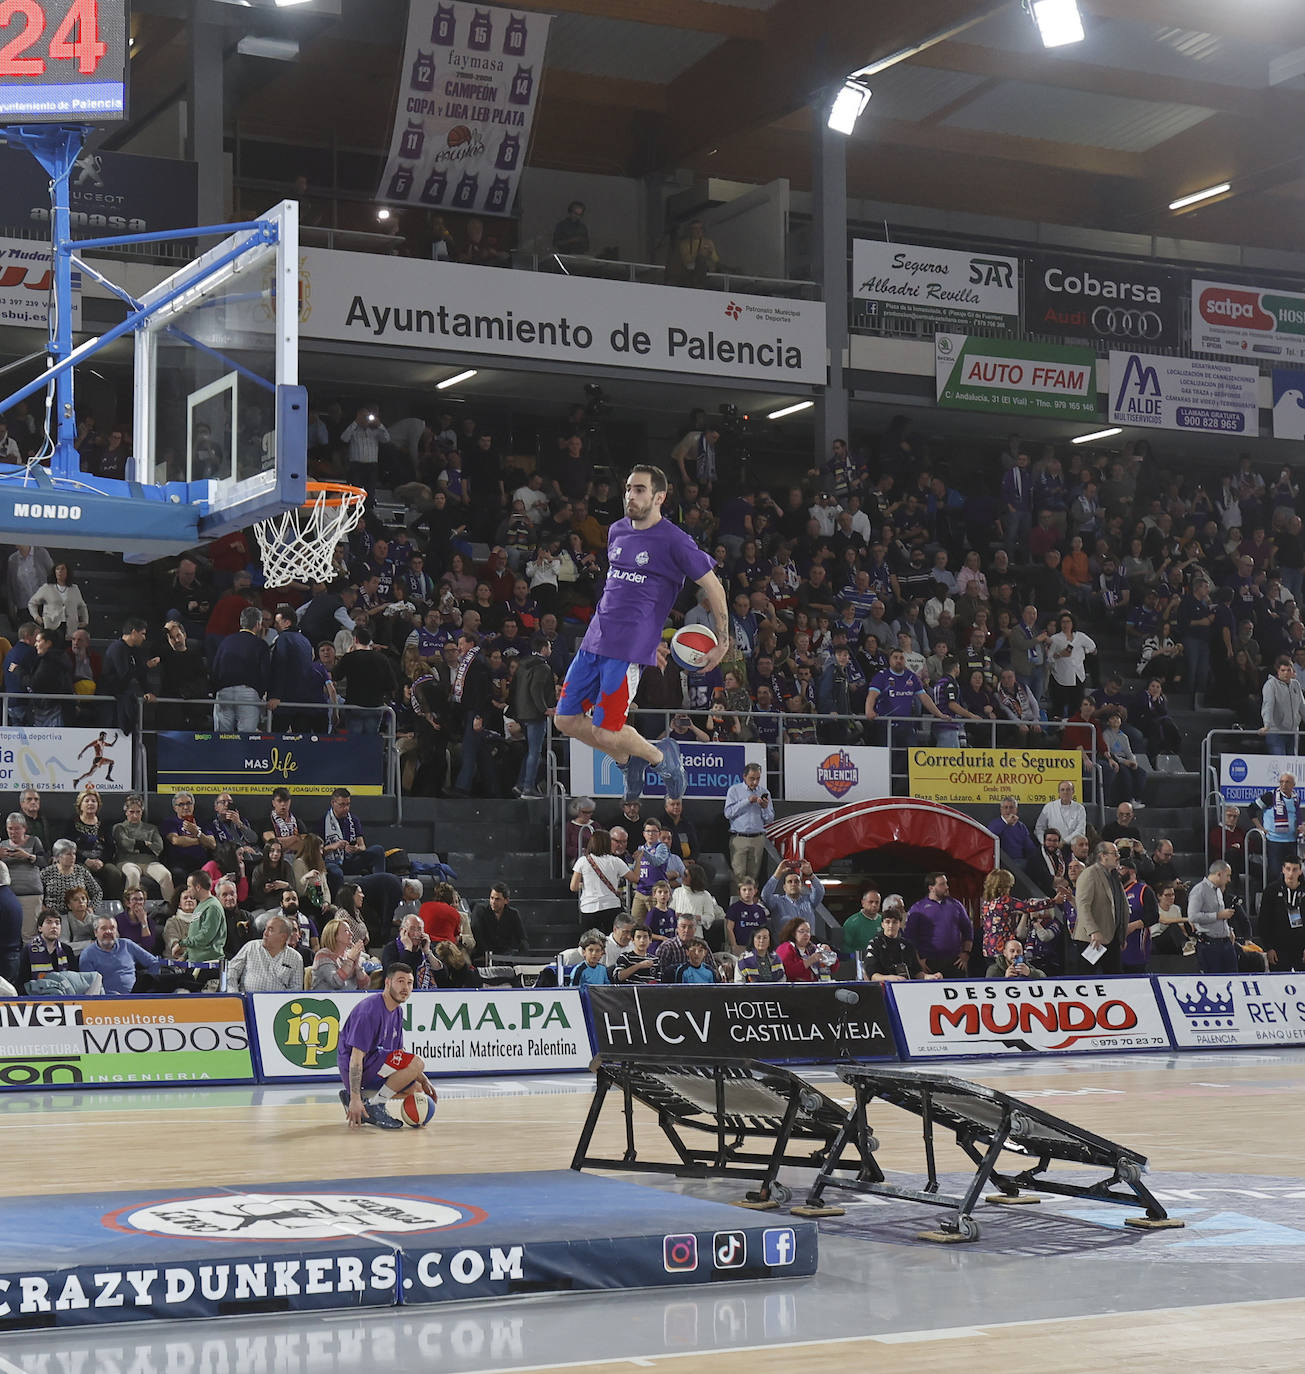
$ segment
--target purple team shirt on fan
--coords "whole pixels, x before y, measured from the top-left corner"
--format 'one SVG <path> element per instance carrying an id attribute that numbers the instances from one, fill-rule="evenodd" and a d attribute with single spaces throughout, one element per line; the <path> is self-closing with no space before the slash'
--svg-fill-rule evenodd
<path id="1" fill-rule="evenodd" d="M 403 1011 L 401 1006 L 391 1011 L 386 1009 L 383 992 L 376 992 L 355 1005 L 348 1015 L 340 1031 L 338 1050 L 339 1071 L 345 1086 L 349 1087 L 349 1070 L 353 1049 L 358 1048 L 364 1052 L 362 1082 L 365 1087 L 379 1080 L 380 1070 L 389 1054 L 403 1048 Z"/>
<path id="2" fill-rule="evenodd" d="M 715 567 L 712 557 L 697 547 L 691 537 L 665 517 L 646 529 L 635 529 L 627 517 L 610 526 L 608 548 L 609 569 L 601 599 L 580 647 L 596 655 L 647 666 L 654 665 L 666 619 L 686 579 L 696 582 Z"/>
<path id="3" fill-rule="evenodd" d="M 879 693 L 874 702 L 875 714 L 880 717 L 889 716 L 901 717 L 915 714 L 916 699 L 924 689 L 921 679 L 914 673 L 907 671 L 895 673 L 888 668 L 876 674 L 869 687 Z"/>

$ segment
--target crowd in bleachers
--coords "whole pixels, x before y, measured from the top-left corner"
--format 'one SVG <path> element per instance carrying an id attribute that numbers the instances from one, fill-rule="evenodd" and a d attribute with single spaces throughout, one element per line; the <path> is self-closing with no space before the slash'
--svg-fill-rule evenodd
<path id="1" fill-rule="evenodd" d="M 863 444 L 835 443 L 825 462 L 758 483 L 729 432 L 734 421 L 697 412 L 667 451 L 627 457 L 661 459 L 672 481 L 665 509 L 715 560 L 730 597 L 731 652 L 714 674 L 687 676 L 672 664 L 643 673 L 635 724 L 687 740 L 841 743 L 930 736 L 938 744 L 1039 741 L 1081 750 L 1086 774 L 1098 769 L 1107 805 L 1145 806 L 1151 770 L 1182 746 L 1169 695 L 1226 708 L 1283 753 L 1305 718 L 1305 628 L 1297 602 L 1305 560 L 1297 487 L 1287 469 L 1270 480 L 1243 457 L 1211 483 L 1166 468 L 1144 441 L 1104 456 L 1011 440 L 984 460 L 938 453 L 900 420 Z M 622 514 L 622 483 L 590 406 L 574 405 L 536 453 L 523 458 L 469 409 L 384 418 L 373 404 L 350 410 L 333 402 L 310 417 L 312 475 L 362 484 L 372 497 L 363 523 L 335 551 L 331 582 L 266 588 L 252 542 L 239 533 L 142 573 L 141 613 L 120 625 L 95 624 L 70 561 L 24 546 L 8 558 L 6 583 L 13 634 L 3 661 L 11 723 L 79 723 L 154 728 L 375 732 L 393 725 L 405 790 L 429 796 L 536 794 L 544 784 L 544 722 L 603 587 L 607 527 Z M 122 901 L 128 867 L 159 901 L 176 896 L 176 872 L 202 868 L 121 856 L 108 838 L 101 900 Z M 78 430 L 84 468 L 104 476 L 119 473 L 131 435 L 86 419 Z M 214 876 L 248 882 L 262 849 L 261 836 L 216 859 Z M 31 416 L 11 415 L 10 441 L 21 454 L 36 446 Z M 708 619 L 686 591 L 672 624 Z M 325 855 L 328 893 L 340 885 Z"/>

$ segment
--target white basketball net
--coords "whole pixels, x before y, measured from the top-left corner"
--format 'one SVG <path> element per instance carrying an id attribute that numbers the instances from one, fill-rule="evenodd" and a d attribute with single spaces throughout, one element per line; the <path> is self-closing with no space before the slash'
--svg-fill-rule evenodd
<path id="1" fill-rule="evenodd" d="M 279 587 L 295 582 L 330 581 L 333 574 L 332 560 L 335 546 L 355 529 L 361 519 L 366 493 L 348 488 L 329 487 L 310 495 L 305 504 L 259 522 L 254 527 L 261 555 L 266 586 Z"/>

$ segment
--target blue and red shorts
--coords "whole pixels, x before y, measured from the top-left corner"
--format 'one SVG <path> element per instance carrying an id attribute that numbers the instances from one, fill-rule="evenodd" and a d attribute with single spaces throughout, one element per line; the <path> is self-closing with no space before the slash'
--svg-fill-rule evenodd
<path id="1" fill-rule="evenodd" d="M 642 666 L 579 649 L 570 665 L 556 707 L 556 715 L 570 716 L 581 715 L 592 706 L 594 723 L 600 729 L 616 733 L 624 727 L 642 671 Z"/>

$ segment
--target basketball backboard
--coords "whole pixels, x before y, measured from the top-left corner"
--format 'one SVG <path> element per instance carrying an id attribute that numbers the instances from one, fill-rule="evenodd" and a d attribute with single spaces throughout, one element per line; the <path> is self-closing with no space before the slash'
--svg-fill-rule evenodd
<path id="1" fill-rule="evenodd" d="M 49 385 L 124 334 L 135 334 L 133 453 L 124 479 L 98 470 L 94 455 L 61 440 L 54 453 L 22 465 L 0 464 L 0 537 L 70 548 L 113 549 L 143 560 L 175 553 L 302 504 L 306 493 L 307 397 L 297 383 L 299 305 L 297 204 L 287 200 L 253 223 L 114 239 L 115 246 L 132 241 L 224 235 L 219 243 L 135 300 L 87 266 L 77 252 L 101 241 L 72 244 L 72 263 L 100 279 L 130 304 L 126 320 L 65 354 L 41 376 L 0 403 L 0 410 Z"/>
<path id="2" fill-rule="evenodd" d="M 162 487 L 185 485 L 188 501 L 201 507 L 200 534 L 212 538 L 303 503 L 305 493 L 307 419 L 298 385 L 299 272 L 297 203 L 286 200 L 264 216 L 274 228 L 252 244 L 248 233 L 234 233 L 145 294 L 140 303 L 154 311 L 135 336 L 135 476 L 141 483 Z"/>

